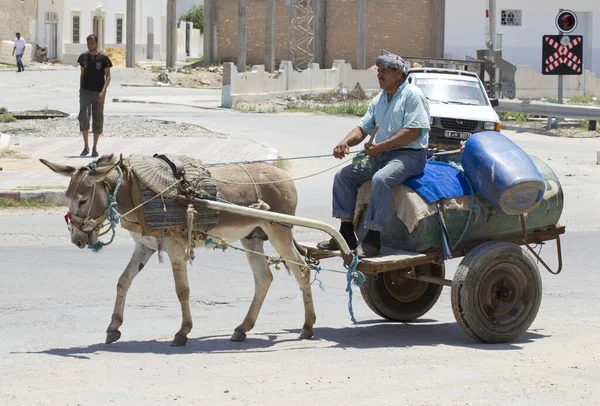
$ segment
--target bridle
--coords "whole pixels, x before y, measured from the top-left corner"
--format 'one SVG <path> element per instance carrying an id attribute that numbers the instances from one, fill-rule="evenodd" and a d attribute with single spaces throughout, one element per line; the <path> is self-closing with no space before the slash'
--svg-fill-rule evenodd
<path id="1" fill-rule="evenodd" d="M 90 232 L 99 231 L 103 227 L 105 222 L 107 219 L 107 215 L 105 214 L 95 218 L 90 217 L 90 215 L 94 200 L 96 191 L 96 184 L 94 184 L 91 198 L 89 207 L 87 213 L 84 217 L 80 217 L 73 214 L 69 211 L 64 217 L 70 232 L 72 227 L 81 232 L 92 233 Z M 100 235 L 105 235 L 108 231 L 106 232 Z M 106 189 L 107 193 L 110 191 Z"/>
<path id="2" fill-rule="evenodd" d="M 117 166 L 118 174 L 116 186 L 113 194 L 111 194 L 109 185 L 105 182 L 103 187 L 108 195 L 109 202 L 101 216 L 93 218 L 90 216 L 96 192 L 96 183 L 94 183 L 92 193 L 88 210 L 85 217 L 80 217 L 68 211 L 64 217 L 69 231 L 71 231 L 71 226 L 81 232 L 89 234 L 95 231 L 99 233 L 98 237 L 104 236 L 112 230 L 113 236 L 108 244 L 98 242 L 93 248 L 98 251 L 102 246 L 110 244 L 113 241 L 115 232 L 114 229 L 120 218 L 120 216 L 116 209 L 117 203 L 117 195 L 122 182 L 122 171 L 119 164 Z M 97 163 L 93 162 L 88 165 L 92 172 L 97 168 Z M 81 178 L 75 188 L 76 191 L 84 177 Z M 103 233 L 99 231 L 105 227 L 109 227 Z"/>

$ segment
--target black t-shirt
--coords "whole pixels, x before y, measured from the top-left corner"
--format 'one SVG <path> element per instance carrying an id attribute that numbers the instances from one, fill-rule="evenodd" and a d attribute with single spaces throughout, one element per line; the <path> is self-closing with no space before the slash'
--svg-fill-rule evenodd
<path id="1" fill-rule="evenodd" d="M 78 57 L 78 64 L 84 68 L 84 72 L 81 81 L 81 88 L 88 91 L 99 92 L 103 89 L 105 82 L 104 69 L 112 67 L 112 63 L 107 55 L 101 52 L 96 55 L 92 55 L 88 52 L 84 52 Z"/>

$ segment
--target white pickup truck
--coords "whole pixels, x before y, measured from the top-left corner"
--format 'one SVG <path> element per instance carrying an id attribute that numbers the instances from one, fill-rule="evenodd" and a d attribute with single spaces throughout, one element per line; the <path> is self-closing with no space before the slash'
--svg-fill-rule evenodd
<path id="1" fill-rule="evenodd" d="M 501 125 L 499 118 L 493 107 L 498 105 L 498 99 L 489 99 L 484 86 L 476 73 L 452 69 L 434 68 L 410 68 L 407 80 L 421 89 L 427 98 L 430 106 L 431 124 L 429 147 L 433 149 L 444 150 L 456 149 L 460 147 L 461 142 L 469 138 L 472 134 L 483 131 L 500 131 Z"/>

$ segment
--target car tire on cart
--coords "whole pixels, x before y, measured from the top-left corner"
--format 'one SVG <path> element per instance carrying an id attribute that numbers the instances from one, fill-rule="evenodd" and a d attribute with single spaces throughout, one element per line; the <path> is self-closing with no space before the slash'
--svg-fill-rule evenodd
<path id="1" fill-rule="evenodd" d="M 370 309 L 380 316 L 393 321 L 408 322 L 415 320 L 427 313 L 437 301 L 444 286 L 402 277 L 409 269 L 404 270 L 390 271 L 379 274 L 377 279 L 368 279 L 361 288 L 363 298 Z M 441 264 L 428 264 L 414 267 L 417 274 L 441 278 L 445 278 L 445 265 Z"/>
<path id="2" fill-rule="evenodd" d="M 465 333 L 475 339 L 490 343 L 504 343 L 512 341 L 519 337 L 531 326 L 538 312 L 542 295 L 542 282 L 538 268 L 532 256 L 520 246 L 506 242 L 493 241 L 478 246 L 466 254 L 458 267 L 451 286 L 451 302 L 456 321 Z"/>

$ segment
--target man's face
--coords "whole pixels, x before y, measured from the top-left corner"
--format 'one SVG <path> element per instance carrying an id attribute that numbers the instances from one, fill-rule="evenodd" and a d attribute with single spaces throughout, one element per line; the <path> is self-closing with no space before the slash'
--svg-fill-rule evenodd
<path id="1" fill-rule="evenodd" d="M 93 38 L 88 38 L 87 41 L 87 46 L 89 51 L 93 51 L 96 49 L 97 45 L 97 41 Z"/>
<path id="2" fill-rule="evenodd" d="M 380 87 L 384 90 L 389 90 L 394 89 L 399 87 L 402 82 L 403 78 L 402 72 L 397 69 L 385 68 L 379 63 L 377 71 L 377 75 Z"/>
<path id="3" fill-rule="evenodd" d="M 20 39 L 20 34 L 16 34 L 17 41 L 18 40 Z"/>

